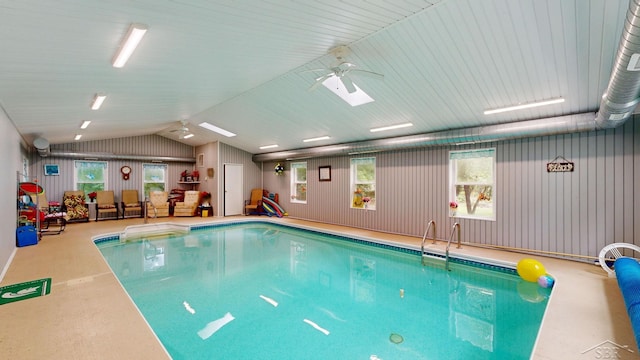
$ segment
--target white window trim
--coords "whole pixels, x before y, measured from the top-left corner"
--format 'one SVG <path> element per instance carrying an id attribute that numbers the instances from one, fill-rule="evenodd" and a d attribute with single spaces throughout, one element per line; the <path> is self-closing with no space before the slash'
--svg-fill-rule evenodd
<path id="1" fill-rule="evenodd" d="M 142 192 L 144 196 L 148 196 L 150 194 L 145 194 L 145 189 L 146 189 L 145 185 L 148 183 L 163 183 L 164 185 L 164 190 L 167 191 L 168 185 L 167 181 L 168 173 L 168 165 L 166 164 L 150 163 L 143 163 L 142 166 Z M 147 182 L 145 179 L 145 168 L 148 166 L 159 166 L 164 167 L 165 171 L 164 172 L 164 177 L 163 181 L 153 181 Z"/>
<path id="2" fill-rule="evenodd" d="M 308 188 L 308 168 L 306 162 L 295 162 L 291 164 L 291 168 L 290 191 L 290 202 L 300 204 L 307 204 L 307 200 L 299 200 L 294 197 L 296 185 L 299 184 L 305 184 L 305 188 L 309 189 Z M 307 181 L 301 182 L 297 182 L 297 169 L 296 165 L 304 165 L 299 168 L 305 167 L 307 174 Z"/>
<path id="3" fill-rule="evenodd" d="M 74 160 L 74 172 L 73 170 L 74 178 L 74 190 L 79 190 L 77 189 L 78 179 L 78 173 L 77 169 L 79 168 L 79 163 L 100 163 L 104 164 L 104 170 L 103 174 L 104 182 L 103 180 L 104 185 L 104 189 L 108 189 L 108 172 L 109 168 L 108 166 L 108 162 L 104 161 L 94 160 Z M 85 197 L 89 196 L 85 193 Z M 83 181 L 83 183 L 89 183 L 84 181 Z"/>
<path id="4" fill-rule="evenodd" d="M 364 210 L 376 210 L 378 197 L 377 186 L 377 161 L 376 157 L 368 156 L 368 157 L 350 158 L 350 193 L 349 200 L 351 209 Z M 358 207 L 354 206 L 353 201 L 354 193 L 356 189 L 356 184 L 357 178 L 356 174 L 357 172 L 354 168 L 354 160 L 363 160 L 365 159 L 373 159 L 374 169 L 374 180 L 369 182 L 360 182 L 357 184 L 373 184 L 375 189 L 375 205 L 369 205 L 362 207 Z"/>
<path id="5" fill-rule="evenodd" d="M 449 199 L 451 201 L 456 199 L 456 185 L 474 185 L 487 184 L 479 182 L 470 183 L 456 183 L 456 167 L 451 163 L 455 154 L 469 153 L 469 154 L 485 152 L 490 153 L 493 160 L 492 171 L 492 197 L 491 201 L 492 207 L 492 216 L 490 217 L 464 214 L 460 216 L 458 212 L 455 217 L 449 209 L 449 217 L 461 218 L 479 220 L 496 221 L 496 168 L 497 158 L 496 149 L 494 146 L 493 148 L 457 150 L 449 151 Z M 468 157 L 471 157 L 479 158 L 483 156 L 475 156 L 472 155 Z"/>

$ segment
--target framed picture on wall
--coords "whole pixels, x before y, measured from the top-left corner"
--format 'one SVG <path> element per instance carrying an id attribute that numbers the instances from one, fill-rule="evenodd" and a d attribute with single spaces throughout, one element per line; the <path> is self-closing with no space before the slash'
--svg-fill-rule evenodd
<path id="1" fill-rule="evenodd" d="M 47 176 L 58 176 L 59 174 L 59 166 L 56 164 L 45 164 L 44 167 L 44 175 Z"/>
<path id="2" fill-rule="evenodd" d="M 320 166 L 319 169 L 319 181 L 331 181 L 331 166 Z"/>
<path id="3" fill-rule="evenodd" d="M 204 153 L 201 153 L 197 155 L 197 166 L 200 167 L 204 167 Z"/>

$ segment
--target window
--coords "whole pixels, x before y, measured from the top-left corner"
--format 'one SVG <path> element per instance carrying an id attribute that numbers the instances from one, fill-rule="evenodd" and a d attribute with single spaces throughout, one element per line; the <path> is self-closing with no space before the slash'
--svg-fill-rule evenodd
<path id="1" fill-rule="evenodd" d="M 107 163 L 100 161 L 80 161 L 76 160 L 74 163 L 75 169 L 74 174 L 75 190 L 83 190 L 86 198 L 90 192 L 106 190 L 107 186 Z"/>
<path id="2" fill-rule="evenodd" d="M 145 197 L 149 196 L 150 191 L 165 191 L 166 187 L 166 181 L 165 181 L 167 169 L 167 165 L 161 164 L 143 164 L 143 179 L 144 193 Z"/>
<path id="3" fill-rule="evenodd" d="M 302 203 L 306 204 L 307 200 L 307 166 L 306 162 L 300 162 L 296 163 L 291 163 L 291 203 Z"/>
<path id="4" fill-rule="evenodd" d="M 457 151 L 450 151 L 450 203 L 450 216 L 479 219 L 495 220 L 495 208 L 494 193 L 495 185 L 495 148 L 488 149 Z"/>
<path id="5" fill-rule="evenodd" d="M 376 206 L 376 195 L 375 191 L 376 171 L 376 157 L 370 157 L 368 158 L 355 158 L 351 159 L 351 193 L 352 193 L 351 208 L 357 208 L 375 210 Z"/>

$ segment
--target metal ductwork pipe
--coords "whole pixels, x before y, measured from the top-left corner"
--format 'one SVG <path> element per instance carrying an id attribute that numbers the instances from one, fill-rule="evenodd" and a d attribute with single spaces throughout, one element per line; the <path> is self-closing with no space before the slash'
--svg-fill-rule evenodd
<path id="1" fill-rule="evenodd" d="M 640 100 L 640 5 L 639 0 L 630 0 L 624 27 L 608 86 L 602 98 L 596 120 L 597 128 L 602 129 L 617 127 L 622 124 L 632 115 Z"/>
<path id="2" fill-rule="evenodd" d="M 153 162 L 172 162 L 195 163 L 197 159 L 193 158 L 170 157 L 164 156 L 129 155 L 124 154 L 102 153 L 87 153 L 75 152 L 55 151 L 56 150 L 49 152 L 49 156 L 53 157 L 77 159 L 98 160 L 111 160 L 115 159 L 122 160 L 133 160 Z"/>
<path id="3" fill-rule="evenodd" d="M 333 156 L 362 154 L 422 147 L 452 145 L 460 145 L 496 141 L 538 136 L 543 136 L 596 130 L 596 126 L 594 121 L 595 113 L 579 114 L 496 125 L 477 127 L 391 138 L 333 145 L 254 155 L 253 162 L 303 159 Z"/>
<path id="4" fill-rule="evenodd" d="M 50 144 L 48 140 L 43 138 L 36 138 L 33 142 L 33 146 L 35 147 L 41 157 L 47 157 L 50 153 Z"/>

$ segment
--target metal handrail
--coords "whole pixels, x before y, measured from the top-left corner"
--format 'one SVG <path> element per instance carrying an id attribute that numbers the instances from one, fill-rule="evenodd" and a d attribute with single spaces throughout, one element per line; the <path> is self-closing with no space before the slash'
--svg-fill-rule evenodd
<path id="1" fill-rule="evenodd" d="M 435 221 L 431 220 L 430 220 L 426 229 L 423 236 L 421 246 L 421 257 L 424 253 L 425 243 L 426 237 L 430 228 L 433 226 L 433 244 L 437 243 L 436 242 L 436 225 Z"/>
<path id="2" fill-rule="evenodd" d="M 456 232 L 456 228 L 457 230 L 458 237 L 457 244 L 457 248 L 460 249 L 461 247 L 461 241 L 460 224 L 456 222 L 456 223 L 453 224 L 451 236 L 449 238 L 446 249 L 445 265 L 445 269 L 449 272 L 449 251 L 451 243 L 452 238 L 453 240 L 453 236 Z"/>
<path id="3" fill-rule="evenodd" d="M 147 224 L 148 222 L 148 218 L 147 214 L 148 204 L 150 204 L 154 211 L 154 215 L 153 218 L 157 218 L 157 209 L 153 203 L 154 202 L 150 202 L 149 198 L 147 196 L 144 201 L 144 222 L 142 223 Z"/>

